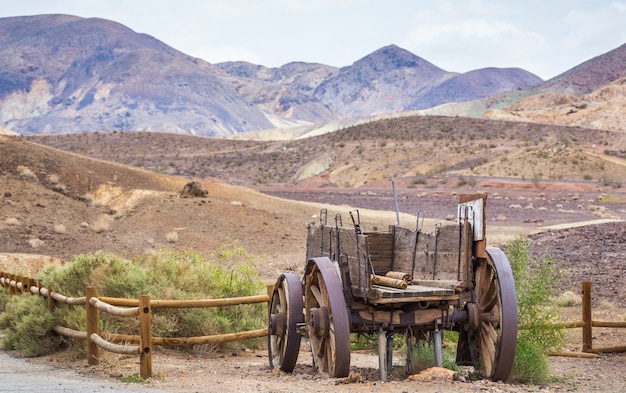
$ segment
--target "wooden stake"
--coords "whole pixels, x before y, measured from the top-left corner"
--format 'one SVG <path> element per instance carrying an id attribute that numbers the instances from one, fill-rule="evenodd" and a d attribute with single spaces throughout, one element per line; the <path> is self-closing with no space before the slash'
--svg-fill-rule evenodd
<path id="1" fill-rule="evenodd" d="M 96 343 L 91 340 L 90 338 L 93 333 L 98 334 L 98 309 L 92 306 L 89 300 L 93 297 L 97 297 L 97 288 L 94 286 L 87 286 L 85 292 L 86 302 L 85 306 L 86 310 L 87 348 L 88 365 L 97 365 L 99 362 L 99 349 Z"/>
<path id="2" fill-rule="evenodd" d="M 140 373 L 142 378 L 147 379 L 152 376 L 152 360 L 151 356 L 152 352 L 151 321 L 151 312 L 150 297 L 147 295 L 141 295 L 139 299 L 140 336 Z"/>
<path id="3" fill-rule="evenodd" d="M 592 337 L 592 315 L 591 292 L 591 282 L 585 280 L 582 284 L 582 309 L 583 331 L 583 335 L 582 339 L 583 341 L 582 352 L 593 352 Z"/>

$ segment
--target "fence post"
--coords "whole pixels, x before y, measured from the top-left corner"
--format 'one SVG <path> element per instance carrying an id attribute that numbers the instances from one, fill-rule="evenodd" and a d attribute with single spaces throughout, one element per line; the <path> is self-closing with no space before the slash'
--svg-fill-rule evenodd
<path id="1" fill-rule="evenodd" d="M 85 306 L 86 310 L 86 314 L 87 322 L 86 320 L 87 340 L 87 349 L 88 365 L 95 365 L 99 363 L 99 348 L 91 339 L 91 335 L 94 333 L 98 333 L 98 309 L 90 304 L 90 298 L 97 297 L 97 288 L 94 286 L 87 286 L 85 292 L 86 302 Z"/>
<path id="2" fill-rule="evenodd" d="M 35 295 L 34 294 L 31 289 L 32 287 L 36 287 L 39 288 L 39 286 L 35 279 L 31 278 L 29 278 L 28 281 L 28 292 L 33 295 Z"/>
<path id="3" fill-rule="evenodd" d="M 23 276 L 21 277 L 22 287 L 22 294 L 28 293 L 29 295 L 30 293 L 30 289 L 29 285 L 30 281 L 29 277 L 25 276 Z"/>
<path id="4" fill-rule="evenodd" d="M 582 284 L 582 309 L 583 331 L 583 338 L 582 352 L 592 352 L 593 348 L 592 343 L 592 315 L 591 292 L 591 282 L 585 280 Z"/>
<path id="5" fill-rule="evenodd" d="M 140 330 L 140 376 L 145 379 L 152 377 L 152 348 L 151 325 L 151 314 L 150 295 L 141 295 L 139 298 L 139 308 Z"/>

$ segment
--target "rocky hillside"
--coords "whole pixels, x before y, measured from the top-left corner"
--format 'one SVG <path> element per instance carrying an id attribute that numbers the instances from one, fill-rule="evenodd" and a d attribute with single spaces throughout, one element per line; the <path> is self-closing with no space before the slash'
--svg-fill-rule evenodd
<path id="1" fill-rule="evenodd" d="M 626 123 L 624 116 L 626 105 L 626 44 L 589 60 L 533 88 L 520 91 L 502 93 L 464 105 L 453 104 L 447 107 L 429 110 L 433 113 L 463 115 L 482 112 L 485 117 L 518 121 L 525 121 L 567 125 L 610 130 L 624 130 Z"/>
<path id="2" fill-rule="evenodd" d="M 506 69 L 490 68 L 459 74 L 446 71 L 415 55 L 395 45 L 388 45 L 341 69 L 317 64 L 293 63 L 277 68 L 267 68 L 241 62 L 216 64 L 233 77 L 231 81 L 240 92 L 257 105 L 279 116 L 294 119 L 308 120 L 314 122 L 325 122 L 342 118 L 357 118 L 381 114 L 390 114 L 415 109 L 423 109 L 450 102 L 475 100 L 506 91 L 529 88 L 543 82 L 539 77 L 520 69 Z"/>
<path id="3" fill-rule="evenodd" d="M 516 68 L 494 68 L 492 67 L 468 72 L 463 74 L 457 75 L 447 80 L 434 88 L 430 90 L 407 107 L 407 109 L 425 109 L 452 102 L 449 97 L 454 97 L 456 102 L 470 101 L 480 99 L 491 96 L 498 93 L 523 90 L 536 86 L 542 82 L 540 78 L 522 69 Z"/>
<path id="4" fill-rule="evenodd" d="M 521 99 L 514 103 L 503 108 L 490 110 L 484 113 L 485 117 L 518 121 L 527 121 L 593 128 L 608 130 L 622 131 L 626 130 L 626 85 L 626 76 L 602 86 L 588 94 L 580 95 L 552 92 L 544 92 Z M 626 144 L 617 147 L 622 150 L 626 150 Z"/>
<path id="5" fill-rule="evenodd" d="M 190 57 L 145 34 L 138 34 L 122 25 L 111 21 L 93 18 L 86 19 L 64 15 L 42 15 L 0 19 L 0 117 L 4 126 L 22 134 L 37 133 L 67 133 L 98 130 L 161 130 L 213 135 L 225 135 L 247 130 L 273 127 L 259 108 L 254 107 L 219 76 L 223 73 L 217 68 L 201 60 Z"/>
<path id="6" fill-rule="evenodd" d="M 590 93 L 620 78 L 626 77 L 626 44 L 604 54 L 595 57 L 553 78 L 538 86 L 537 89 L 541 91 L 550 91 L 564 93 L 568 93 L 580 96 Z"/>
<path id="7" fill-rule="evenodd" d="M 314 137 L 280 141 L 234 140 L 159 133 L 86 133 L 75 135 L 30 136 L 30 140 L 71 152 L 96 158 L 115 161 L 153 171 L 192 178 L 218 178 L 231 184 L 276 187 L 374 187 L 378 184 L 388 185 L 390 178 L 409 187 L 422 186 L 435 190 L 442 187 L 471 186 L 485 178 L 514 179 L 537 183 L 553 181 L 588 181 L 591 189 L 601 185 L 620 187 L 626 182 L 626 133 L 620 132 L 474 118 L 421 116 L 408 116 L 375 121 Z"/>
<path id="8" fill-rule="evenodd" d="M 527 88 L 540 82 L 539 78 L 522 71 L 487 69 L 461 76 L 443 70 L 413 54 L 394 45 L 384 47 L 342 69 L 319 64 L 294 62 L 275 69 L 239 62 L 222 63 L 216 66 L 186 55 L 145 34 L 139 34 L 115 22 L 96 18 L 86 19 L 63 14 L 0 18 L 0 125 L 22 134 L 140 130 L 169 131 L 212 136 L 221 136 L 279 127 L 318 123 L 378 114 L 387 114 L 449 102 L 479 98 L 506 90 Z"/>

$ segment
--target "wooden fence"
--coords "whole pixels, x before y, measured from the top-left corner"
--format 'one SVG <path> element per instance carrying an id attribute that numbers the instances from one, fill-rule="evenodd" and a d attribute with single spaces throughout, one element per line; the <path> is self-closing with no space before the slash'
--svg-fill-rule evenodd
<path id="1" fill-rule="evenodd" d="M 29 293 L 47 299 L 48 309 L 52 311 L 56 302 L 76 306 L 84 305 L 86 310 L 86 332 L 78 331 L 61 326 L 56 326 L 52 329 L 58 334 L 76 339 L 86 340 L 88 365 L 98 364 L 100 348 L 114 353 L 139 355 L 140 361 L 140 376 L 146 379 L 152 377 L 152 346 L 157 345 L 178 347 L 221 343 L 267 336 L 267 328 L 249 331 L 198 337 L 172 338 L 152 337 L 151 330 L 152 310 L 159 308 L 198 308 L 230 306 L 260 303 L 268 303 L 274 286 L 267 286 L 267 294 L 234 298 L 187 300 L 154 300 L 145 294 L 136 299 L 123 299 L 98 296 L 96 286 L 86 286 L 85 296 L 78 298 L 68 297 L 41 286 L 40 282 L 31 278 L 0 272 L 0 285 L 12 295 Z M 98 317 L 100 311 L 119 317 L 139 317 L 139 336 L 108 333 L 98 334 Z M 137 345 L 120 345 L 113 342 L 137 343 Z"/>
<path id="2" fill-rule="evenodd" d="M 152 309 L 163 308 L 187 308 L 218 307 L 269 302 L 273 287 L 268 285 L 266 295 L 219 299 L 181 300 L 153 300 L 145 294 L 136 299 L 127 299 L 104 297 L 98 297 L 96 287 L 87 286 L 84 297 L 77 298 L 67 297 L 41 286 L 39 281 L 26 277 L 0 272 L 0 285 L 11 294 L 19 294 L 30 293 L 47 299 L 48 309 L 53 310 L 56 302 L 79 306 L 85 305 L 87 317 L 87 332 L 82 332 L 59 326 L 52 328 L 56 333 L 76 339 L 83 339 L 87 341 L 88 365 L 98 364 L 99 348 L 115 353 L 124 354 L 134 354 L 140 356 L 140 374 L 142 378 L 150 378 L 152 374 L 152 345 L 171 346 L 178 347 L 229 342 L 267 336 L 267 328 L 249 331 L 199 337 L 171 338 L 152 337 L 151 330 Z M 597 357 L 599 353 L 626 352 L 626 346 L 616 346 L 601 348 L 593 348 L 593 328 L 626 328 L 626 322 L 597 321 L 592 319 L 591 282 L 582 282 L 582 321 L 564 322 L 557 325 L 563 328 L 582 328 L 582 352 L 555 352 L 550 355 L 559 356 Z M 100 335 L 98 331 L 98 315 L 99 311 L 120 317 L 139 317 L 140 331 L 137 336 L 108 333 Z M 138 343 L 136 345 L 120 345 L 112 342 Z"/>
<path id="3" fill-rule="evenodd" d="M 587 281 L 582 283 L 582 319 L 578 321 L 560 323 L 558 326 L 564 328 L 582 328 L 582 352 L 554 352 L 550 355 L 561 356 L 594 357 L 599 357 L 599 353 L 626 352 L 626 345 L 597 348 L 593 348 L 593 327 L 604 328 L 626 328 L 626 322 L 602 321 L 592 319 L 592 306 L 591 283 Z"/>

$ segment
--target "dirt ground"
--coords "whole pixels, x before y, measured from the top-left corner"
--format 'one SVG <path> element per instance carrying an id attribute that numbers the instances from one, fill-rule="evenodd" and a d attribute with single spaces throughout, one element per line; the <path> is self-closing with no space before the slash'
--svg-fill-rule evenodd
<path id="1" fill-rule="evenodd" d="M 234 346 L 230 351 L 218 353 L 200 349 L 182 352 L 158 347 L 153 356 L 153 376 L 146 385 L 133 384 L 133 389 L 142 386 L 146 388 L 178 393 L 213 391 L 250 393 L 255 392 L 379 392 L 383 393 L 412 392 L 434 393 L 439 392 L 595 392 L 623 392 L 626 388 L 626 377 L 623 372 L 626 362 L 626 354 L 605 354 L 596 359 L 586 359 L 567 357 L 550 357 L 550 368 L 557 381 L 544 385 L 525 385 L 458 378 L 452 379 L 437 376 L 424 380 L 412 380 L 404 374 L 404 359 L 394 357 L 394 371 L 387 383 L 378 381 L 378 358 L 375 354 L 363 352 L 352 352 L 351 357 L 351 375 L 344 379 L 330 379 L 321 377 L 313 371 L 311 354 L 307 344 L 303 342 L 296 368 L 291 375 L 269 369 L 267 353 L 261 350 L 255 351 Z M 37 358 L 30 361 L 48 364 L 54 367 L 69 368 L 96 380 L 119 380 L 122 376 L 138 374 L 139 364 L 137 357 L 105 354 L 101 365 L 88 367 L 84 361 L 68 363 L 59 356 Z M 595 343 L 609 345 L 626 340 L 626 334 L 606 332 L 596 329 Z M 580 329 L 570 332 L 570 343 L 565 350 L 580 351 Z M 609 310 L 598 313 L 598 317 L 623 317 L 624 313 Z M 572 309 L 568 314 L 578 314 Z"/>

